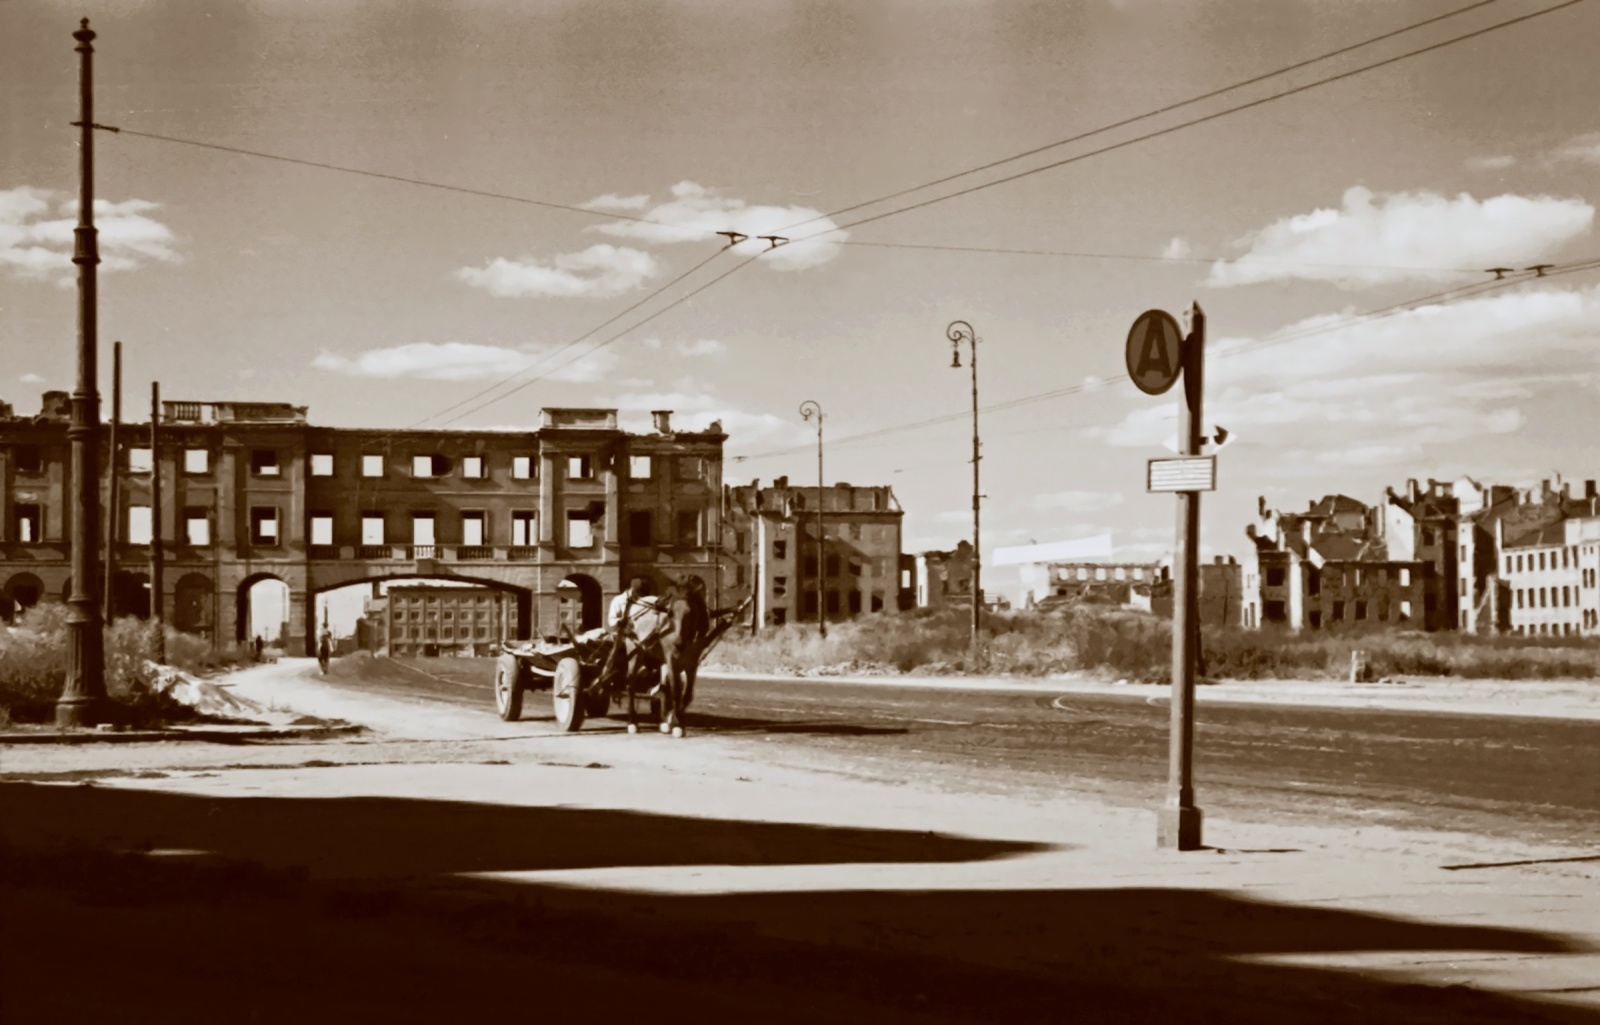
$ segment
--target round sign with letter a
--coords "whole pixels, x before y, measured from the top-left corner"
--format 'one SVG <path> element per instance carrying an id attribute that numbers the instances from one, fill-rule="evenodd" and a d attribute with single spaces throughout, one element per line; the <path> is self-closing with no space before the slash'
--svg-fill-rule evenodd
<path id="1" fill-rule="evenodd" d="M 1129 376 L 1139 390 L 1151 395 L 1161 395 L 1171 388 L 1181 374 L 1183 337 L 1178 324 L 1171 315 L 1161 310 L 1150 310 L 1138 316 L 1129 332 L 1126 345 L 1126 363 Z"/>

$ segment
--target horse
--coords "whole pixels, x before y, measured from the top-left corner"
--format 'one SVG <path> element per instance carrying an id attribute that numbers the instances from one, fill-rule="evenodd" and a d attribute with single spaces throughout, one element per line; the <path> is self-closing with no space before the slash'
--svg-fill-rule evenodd
<path id="1" fill-rule="evenodd" d="M 698 577 L 691 576 L 672 587 L 666 601 L 667 626 L 660 635 L 662 713 L 660 730 L 675 737 L 684 737 L 684 722 L 687 706 L 691 702 L 700 659 L 710 636 L 712 618 L 706 603 L 704 582 Z"/>

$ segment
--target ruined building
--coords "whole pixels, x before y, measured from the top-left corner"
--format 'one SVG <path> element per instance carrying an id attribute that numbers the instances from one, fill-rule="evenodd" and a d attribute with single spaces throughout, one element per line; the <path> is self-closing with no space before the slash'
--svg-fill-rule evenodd
<path id="1" fill-rule="evenodd" d="M 150 451 L 150 424 L 124 425 L 114 459 L 102 452 L 102 466 L 117 468 L 117 605 L 131 615 L 148 612 L 151 545 L 160 544 L 164 563 L 161 609 L 170 624 L 224 644 L 247 640 L 250 588 L 261 579 L 281 580 L 290 592 L 288 644 L 311 651 L 315 595 L 354 583 L 418 577 L 489 586 L 506 595 L 506 618 L 519 638 L 599 625 L 605 600 L 638 576 L 657 585 L 694 573 L 716 597 L 723 583 L 718 554 L 723 434 L 719 423 L 688 433 L 672 428 L 669 411 L 656 412 L 653 433 L 624 433 L 611 409 L 545 409 L 538 429 L 524 432 L 342 429 L 312 425 L 304 409 L 287 403 L 163 402 L 156 452 Z M 41 415 L 0 419 L 0 613 L 68 594 L 71 493 L 66 394 L 47 393 Z M 161 519 L 152 522 L 152 479 L 161 481 Z"/>

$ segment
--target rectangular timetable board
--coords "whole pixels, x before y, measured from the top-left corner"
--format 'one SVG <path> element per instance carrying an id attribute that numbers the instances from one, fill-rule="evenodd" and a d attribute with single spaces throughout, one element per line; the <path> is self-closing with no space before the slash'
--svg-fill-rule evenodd
<path id="1" fill-rule="evenodd" d="M 1147 463 L 1147 493 L 1215 491 L 1216 487 L 1216 456 L 1193 456 L 1186 457 L 1149 459 Z"/>

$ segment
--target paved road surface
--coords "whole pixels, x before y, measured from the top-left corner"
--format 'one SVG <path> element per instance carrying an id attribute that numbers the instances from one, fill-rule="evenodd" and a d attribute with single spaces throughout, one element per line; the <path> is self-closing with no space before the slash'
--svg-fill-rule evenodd
<path id="1" fill-rule="evenodd" d="M 1237 818 L 1298 816 L 1488 833 L 1550 843 L 1592 843 L 1600 828 L 1600 722 L 1354 709 L 1233 706 L 1201 708 L 1197 724 L 1195 768 L 1199 803 Z M 892 780 L 914 773 L 937 777 L 954 789 L 1016 793 L 1093 792 L 1117 803 L 1152 805 L 1162 800 L 1167 772 L 1167 704 L 1139 697 L 966 692 L 824 682 L 702 679 L 693 709 L 695 730 L 767 745 L 773 761 L 828 766 L 845 774 Z M 493 725 L 489 662 L 427 661 L 395 663 L 380 659 L 344 666 L 328 682 L 346 688 L 481 709 Z M 547 697 L 533 693 L 524 707 L 529 732 L 553 729 Z M 620 723 L 604 719 L 586 724 L 585 731 L 621 730 Z"/>

